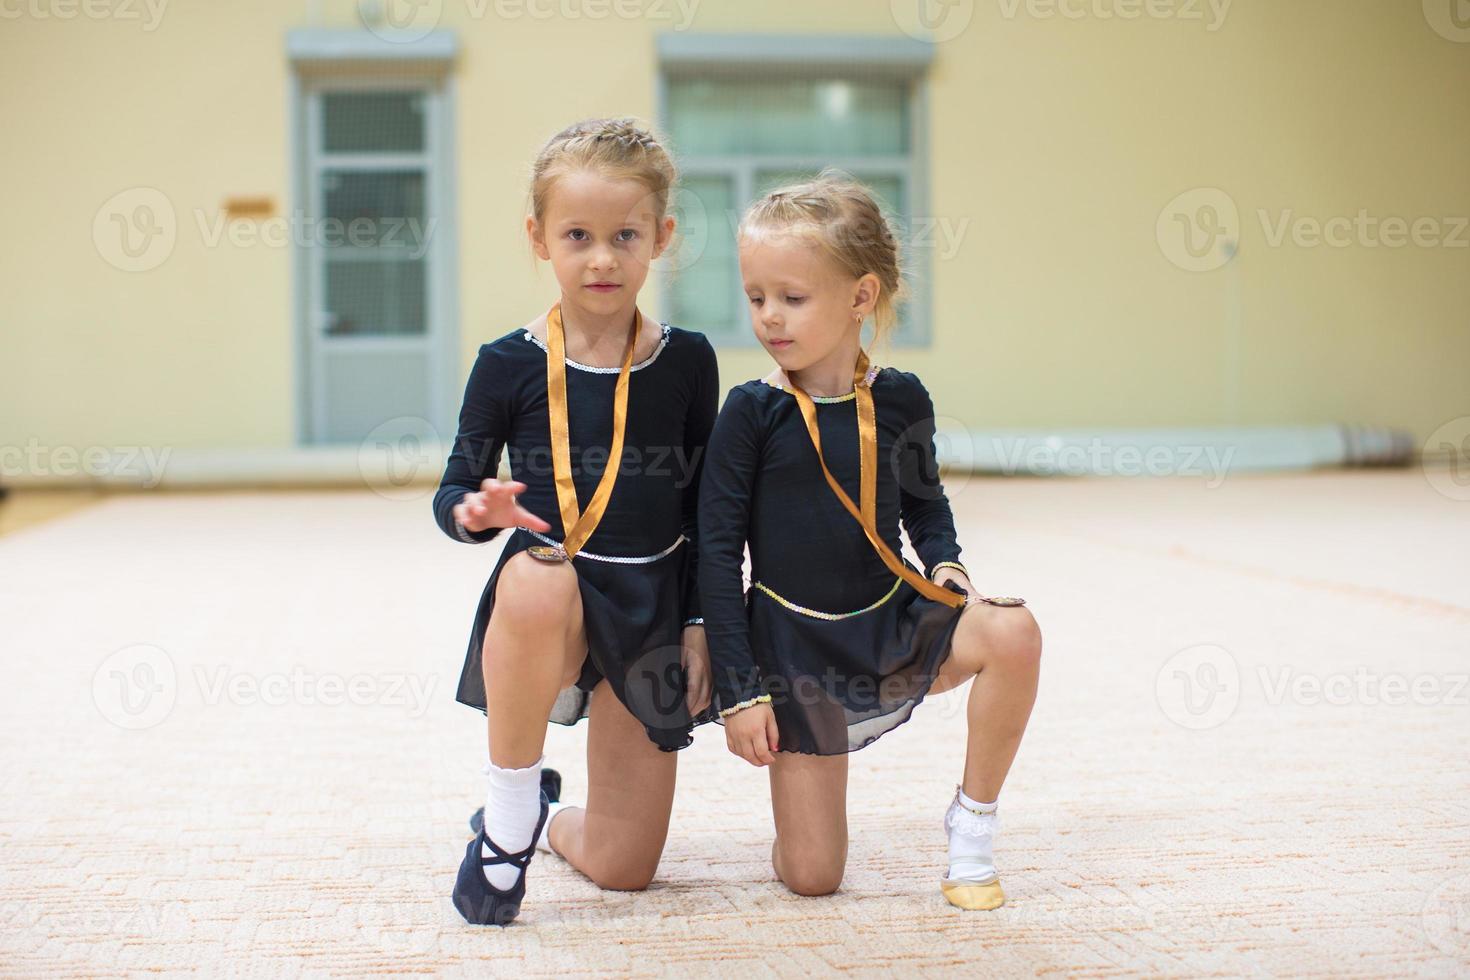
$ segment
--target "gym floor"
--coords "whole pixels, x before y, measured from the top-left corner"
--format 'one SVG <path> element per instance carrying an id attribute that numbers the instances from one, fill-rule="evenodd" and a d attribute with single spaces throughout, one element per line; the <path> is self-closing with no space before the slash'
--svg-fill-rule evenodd
<path id="1" fill-rule="evenodd" d="M 963 761 L 964 691 L 939 697 L 851 761 L 849 873 L 837 895 L 806 899 L 786 893 L 767 865 L 772 827 L 764 775 L 726 753 L 720 728 L 703 729 L 683 754 L 673 827 L 657 882 L 644 893 L 602 892 L 553 856 L 537 855 L 520 921 L 506 930 L 465 926 L 447 899 L 483 789 L 484 718 L 453 700 L 474 604 L 499 545 L 457 545 L 434 528 L 425 493 L 395 500 L 365 492 L 13 493 L 0 511 L 0 612 L 7 683 L 0 688 L 0 911 L 4 973 L 97 974 L 224 965 L 242 977 L 441 972 L 471 975 L 805 975 L 831 969 L 872 976 L 971 972 L 1064 975 L 1465 975 L 1470 958 L 1470 502 L 1418 469 L 1231 476 L 1213 487 L 1195 479 L 949 479 L 967 563 L 982 590 L 1026 596 L 1045 634 L 1040 701 L 1002 799 L 997 857 L 1009 903 L 993 913 L 959 912 L 942 901 L 943 815 Z M 585 787 L 585 726 L 551 729 L 546 751 L 574 801 Z"/>

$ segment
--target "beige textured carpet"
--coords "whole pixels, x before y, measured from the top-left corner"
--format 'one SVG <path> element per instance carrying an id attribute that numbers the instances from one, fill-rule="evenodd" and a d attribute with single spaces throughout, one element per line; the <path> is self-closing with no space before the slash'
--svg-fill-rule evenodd
<path id="1" fill-rule="evenodd" d="M 1026 596 L 1045 633 L 1042 696 L 1002 801 L 1001 866 L 1010 903 L 995 913 L 958 913 L 936 889 L 944 853 L 940 821 L 963 759 L 963 693 L 923 706 L 912 721 L 854 757 L 849 874 L 835 897 L 791 897 L 767 867 L 771 826 L 764 775 L 727 754 L 716 728 L 683 755 L 674 826 L 656 884 L 645 893 L 603 893 L 554 858 L 538 857 L 520 922 L 506 931 L 465 927 L 446 898 L 482 787 L 483 718 L 453 699 L 473 604 L 498 546 L 458 546 L 433 528 L 426 497 L 393 501 L 367 492 L 125 496 L 0 539 L 0 610 L 6 683 L 0 687 L 0 974 L 45 976 L 195 970 L 275 977 L 380 974 L 546 975 L 961 975 L 1466 975 L 1470 961 L 1470 504 L 1439 493 L 1419 472 L 1232 477 L 1214 489 L 1197 480 L 980 480 L 952 484 L 968 560 L 982 589 Z M 547 750 L 575 799 L 584 784 L 583 727 L 553 729 Z"/>

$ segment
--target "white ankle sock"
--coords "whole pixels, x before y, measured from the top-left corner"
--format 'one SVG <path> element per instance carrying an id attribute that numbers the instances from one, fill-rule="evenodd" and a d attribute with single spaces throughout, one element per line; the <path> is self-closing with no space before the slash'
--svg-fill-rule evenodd
<path id="1" fill-rule="evenodd" d="M 549 805 L 549 810 L 547 819 L 536 842 L 537 849 L 548 853 L 558 854 L 550 844 L 549 836 L 551 824 L 560 810 L 565 808 L 568 804 L 552 801 Z"/>
<path id="2" fill-rule="evenodd" d="M 488 783 L 484 815 L 484 833 L 503 850 L 514 854 L 530 845 L 540 814 L 540 775 L 543 758 L 530 766 L 520 769 L 503 769 L 488 761 L 483 769 Z M 483 866 L 483 872 L 492 887 L 503 890 L 513 887 L 520 877 L 522 871 L 516 866 L 505 862 Z M 495 853 L 482 844 L 482 856 L 489 857 Z"/>
<path id="3" fill-rule="evenodd" d="M 969 798 L 958 785 L 956 795 L 945 815 L 944 823 L 948 836 L 949 878 L 983 882 L 993 880 L 996 876 L 993 855 L 994 840 L 998 826 L 997 802 L 982 803 Z"/>

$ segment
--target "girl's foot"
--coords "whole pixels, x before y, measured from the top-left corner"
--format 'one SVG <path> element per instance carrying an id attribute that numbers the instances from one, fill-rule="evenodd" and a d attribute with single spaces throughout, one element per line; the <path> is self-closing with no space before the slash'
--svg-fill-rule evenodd
<path id="1" fill-rule="evenodd" d="M 947 876 L 941 881 L 941 889 L 947 901 L 956 907 L 969 910 L 990 910 L 1000 907 L 1005 901 L 993 860 L 994 839 L 998 828 L 997 803 L 979 803 L 964 794 L 961 787 L 957 785 L 955 797 L 945 815 L 944 824 L 949 840 L 949 867 Z"/>
<path id="2" fill-rule="evenodd" d="M 535 851 L 534 844 L 518 852 L 506 852 L 487 836 L 482 828 L 468 844 L 460 867 L 452 895 L 453 905 L 470 924 L 506 926 L 517 917 L 524 896 L 528 867 Z M 491 867 L 500 870 L 501 865 L 508 865 L 516 872 L 513 886 L 498 889 L 487 880 Z M 548 818 L 549 802 L 542 793 L 535 833 L 538 837 Z"/>
<path id="3" fill-rule="evenodd" d="M 537 849 L 552 853 L 556 853 L 549 845 L 549 832 L 551 823 L 557 812 L 565 806 L 559 800 L 562 778 L 558 771 L 548 767 L 540 770 L 540 789 L 550 804 L 548 817 L 535 839 Z M 478 834 L 483 826 L 484 810 L 483 805 L 473 813 L 469 819 L 469 825 L 473 832 Z"/>

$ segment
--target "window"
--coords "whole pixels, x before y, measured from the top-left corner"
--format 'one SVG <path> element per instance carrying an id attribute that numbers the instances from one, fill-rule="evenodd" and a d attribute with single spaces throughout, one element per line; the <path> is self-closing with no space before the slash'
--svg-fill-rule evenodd
<path id="1" fill-rule="evenodd" d="M 891 39 L 767 38 L 679 35 L 660 38 L 662 66 L 661 121 L 678 155 L 683 188 L 677 202 L 683 242 L 665 282 L 664 305 L 672 322 L 707 333 L 715 342 L 730 346 L 753 345 L 733 237 L 741 214 L 750 201 L 781 184 L 810 177 L 829 165 L 846 171 L 869 185 L 892 220 L 901 243 L 911 242 L 915 216 L 923 211 L 923 67 L 929 60 L 928 46 L 903 45 Z M 927 271 L 924 250 L 908 247 L 904 255 L 913 289 L 893 339 L 897 346 L 927 342 Z"/>

